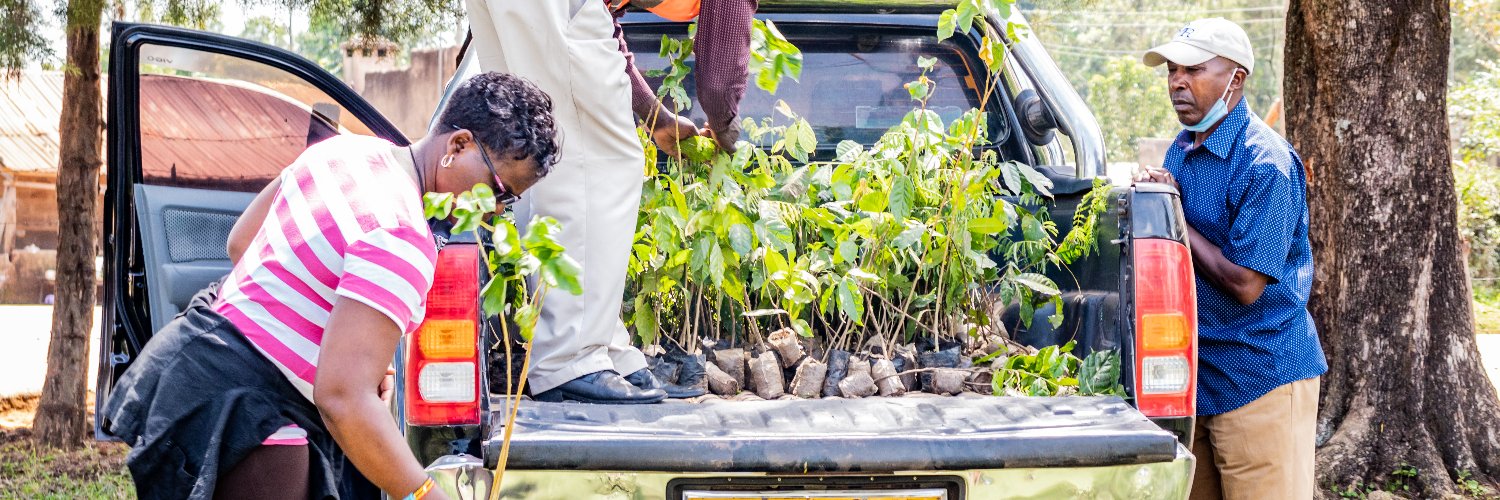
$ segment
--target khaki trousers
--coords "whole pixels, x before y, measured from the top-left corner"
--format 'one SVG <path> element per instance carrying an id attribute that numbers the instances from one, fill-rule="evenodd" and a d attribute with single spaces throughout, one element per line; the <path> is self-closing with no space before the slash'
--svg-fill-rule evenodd
<path id="1" fill-rule="evenodd" d="M 1201 416 L 1196 419 L 1192 451 L 1197 460 L 1190 500 L 1284 499 L 1301 500 L 1313 498 L 1315 490 L 1314 471 L 1315 433 L 1319 387 L 1319 376 L 1280 386 L 1242 407 L 1221 415 Z"/>
<path id="2" fill-rule="evenodd" d="M 612 369 L 624 375 L 646 367 L 644 356 L 633 346 L 620 316 L 628 262 L 635 231 L 644 174 L 644 158 L 631 110 L 631 88 L 606 4 L 596 0 L 466 0 L 466 6 L 473 36 L 472 49 L 481 70 L 510 73 L 529 80 L 552 97 L 562 150 L 559 163 L 513 207 L 521 229 L 534 216 L 552 216 L 561 223 L 560 242 L 583 269 L 581 297 L 557 289 L 547 293 L 534 337 L 529 387 L 536 394 L 588 373 Z"/>

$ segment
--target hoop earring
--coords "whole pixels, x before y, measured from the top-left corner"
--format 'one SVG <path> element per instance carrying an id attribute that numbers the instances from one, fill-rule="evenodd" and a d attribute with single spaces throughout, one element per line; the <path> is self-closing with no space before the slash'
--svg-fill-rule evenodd
<path id="1" fill-rule="evenodd" d="M 441 160 L 439 165 L 443 168 L 447 168 L 451 167 L 451 165 L 454 159 L 453 155 L 449 154 L 444 156 Z"/>

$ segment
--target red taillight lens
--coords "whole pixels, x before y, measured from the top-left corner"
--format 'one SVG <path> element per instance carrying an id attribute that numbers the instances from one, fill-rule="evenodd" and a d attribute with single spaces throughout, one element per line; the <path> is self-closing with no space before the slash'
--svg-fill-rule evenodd
<path id="1" fill-rule="evenodd" d="M 429 292 L 424 322 L 406 341 L 407 365 L 405 375 L 405 396 L 408 422 L 414 425 L 459 425 L 480 423 L 480 395 L 478 307 L 479 275 L 479 245 L 449 244 L 439 254 L 432 288 Z"/>
<path id="2" fill-rule="evenodd" d="M 1176 241 L 1161 239 L 1141 239 L 1134 241 L 1135 324 L 1136 328 L 1135 391 L 1138 407 L 1142 413 L 1150 417 L 1191 416 L 1195 411 L 1197 349 L 1196 334 L 1197 329 L 1195 283 L 1190 253 L 1186 246 Z"/>

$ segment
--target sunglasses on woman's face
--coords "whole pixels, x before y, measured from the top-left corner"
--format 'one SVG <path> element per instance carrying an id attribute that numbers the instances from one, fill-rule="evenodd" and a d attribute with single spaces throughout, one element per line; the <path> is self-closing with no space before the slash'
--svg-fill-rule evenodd
<path id="1" fill-rule="evenodd" d="M 506 187 L 497 172 L 484 148 L 477 141 L 473 143 L 480 152 L 482 159 L 492 176 L 495 182 L 495 202 L 497 206 L 505 205 L 507 206 L 519 200 L 521 196 L 512 192 Z M 449 125 L 455 130 L 462 130 L 462 128 L 456 125 Z"/>
<path id="2" fill-rule="evenodd" d="M 511 192 L 504 184 L 494 167 L 484 148 L 476 143 L 475 146 L 480 152 L 483 160 L 493 177 L 495 182 L 495 202 L 497 206 L 512 204 L 520 199 L 520 195 Z"/>

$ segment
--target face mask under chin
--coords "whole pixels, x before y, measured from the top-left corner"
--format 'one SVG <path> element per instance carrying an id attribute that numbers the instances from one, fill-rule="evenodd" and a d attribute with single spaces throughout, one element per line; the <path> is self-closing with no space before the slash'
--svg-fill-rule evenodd
<path id="1" fill-rule="evenodd" d="M 1240 70 L 1236 70 L 1231 76 L 1230 80 L 1220 98 L 1216 100 L 1214 105 L 1204 116 L 1198 123 L 1191 125 L 1184 125 L 1184 129 L 1195 133 L 1206 131 L 1228 114 L 1228 106 L 1227 99 L 1230 94 L 1234 76 Z"/>

